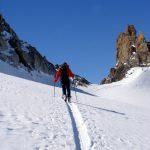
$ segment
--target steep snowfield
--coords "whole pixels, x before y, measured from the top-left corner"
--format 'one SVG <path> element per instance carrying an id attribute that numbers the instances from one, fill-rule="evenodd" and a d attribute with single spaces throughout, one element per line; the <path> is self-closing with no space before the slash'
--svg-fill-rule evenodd
<path id="1" fill-rule="evenodd" d="M 77 149 L 78 150 L 137 150 L 150 150 L 150 104 L 149 100 L 150 94 L 150 68 L 135 68 L 130 70 L 126 78 L 119 82 L 107 85 L 92 85 L 87 88 L 81 87 L 75 91 L 72 91 L 72 104 L 66 104 L 61 98 L 61 89 L 56 86 L 56 95 L 54 98 L 54 90 L 51 82 L 51 78 L 45 75 L 41 75 L 35 72 L 30 75 L 23 70 L 18 70 L 11 67 L 4 63 L 0 62 L 0 149 L 5 150 L 58 150 L 62 149 L 69 150 Z"/>

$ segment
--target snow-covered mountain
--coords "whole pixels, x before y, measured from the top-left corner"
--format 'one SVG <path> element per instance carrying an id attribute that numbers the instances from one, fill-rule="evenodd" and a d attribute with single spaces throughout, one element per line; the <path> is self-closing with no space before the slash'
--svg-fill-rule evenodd
<path id="1" fill-rule="evenodd" d="M 19 39 L 18 35 L 15 32 L 9 25 L 5 20 L 1 14 L 0 15 L 0 60 L 1 60 L 10 64 L 15 67 L 20 67 L 24 68 L 29 71 L 36 71 L 42 72 L 50 75 L 55 73 L 54 65 L 47 60 L 46 57 L 41 55 L 36 48 L 25 42 Z"/>
<path id="2" fill-rule="evenodd" d="M 5 62 L 11 65 L 16 68 L 21 68 L 25 70 L 30 74 L 32 74 L 32 72 L 39 72 L 39 77 L 40 76 L 42 76 L 40 74 L 46 74 L 51 76 L 54 75 L 55 71 L 55 65 L 48 61 L 45 56 L 42 56 L 36 48 L 32 46 L 28 43 L 19 39 L 18 35 L 15 32 L 5 20 L 1 14 L 0 15 L 0 60 Z M 75 78 L 79 85 L 86 86 L 90 84 L 91 83 L 84 78 L 78 75 L 75 75 Z"/>
<path id="3" fill-rule="evenodd" d="M 36 71 L 31 73 L 33 75 L 28 74 L 24 69 L 17 69 L 4 62 L 0 61 L 0 150 L 7 150 L 61 150 L 59 149 L 68 150 L 127 150 L 150 150 L 150 79 L 150 68 L 143 68 L 139 67 L 131 69 L 124 80 L 110 84 L 104 85 L 91 85 L 87 87 L 80 87 L 77 89 L 72 88 L 72 103 L 68 104 L 61 99 L 61 89 L 58 85 L 55 90 L 55 98 L 54 95 L 54 89 L 49 78 L 46 74 L 39 75 Z"/>

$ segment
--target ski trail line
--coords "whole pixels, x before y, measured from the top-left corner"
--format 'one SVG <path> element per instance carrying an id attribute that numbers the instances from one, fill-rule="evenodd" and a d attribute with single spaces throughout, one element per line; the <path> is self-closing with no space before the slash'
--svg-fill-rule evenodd
<path id="1" fill-rule="evenodd" d="M 71 104 L 67 104 L 70 115 L 72 122 L 74 133 L 75 141 L 77 150 L 90 150 L 91 148 L 91 140 L 88 134 L 87 128 L 84 122 L 80 112 L 76 104 L 72 103 Z"/>
<path id="2" fill-rule="evenodd" d="M 67 105 L 68 111 L 71 119 L 73 131 L 75 144 L 76 148 L 76 150 L 81 150 L 80 139 L 79 140 L 79 135 L 76 123 L 71 109 L 68 103 Z"/>

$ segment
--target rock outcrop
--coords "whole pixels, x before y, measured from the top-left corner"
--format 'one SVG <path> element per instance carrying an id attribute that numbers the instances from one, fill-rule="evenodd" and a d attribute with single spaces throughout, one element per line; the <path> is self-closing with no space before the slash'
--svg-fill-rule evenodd
<path id="1" fill-rule="evenodd" d="M 143 67 L 146 66 L 150 66 L 150 42 L 147 41 L 142 33 L 139 33 L 138 36 L 135 28 L 134 25 L 129 25 L 126 30 L 125 33 L 120 33 L 117 39 L 116 46 L 117 53 L 116 54 L 116 63 L 115 67 L 110 69 L 110 73 L 107 78 L 104 78 L 101 82 L 101 84 L 110 83 L 118 81 L 124 78 L 126 73 L 130 68 L 139 66 Z"/>
<path id="2" fill-rule="evenodd" d="M 80 86 L 84 86 L 87 87 L 85 86 L 92 84 L 90 82 L 83 77 L 79 76 L 80 75 L 75 75 L 74 80 L 75 84 Z"/>

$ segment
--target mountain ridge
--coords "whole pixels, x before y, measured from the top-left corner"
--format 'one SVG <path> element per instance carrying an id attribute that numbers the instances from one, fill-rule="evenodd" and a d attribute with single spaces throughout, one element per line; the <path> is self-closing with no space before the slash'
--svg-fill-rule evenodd
<path id="1" fill-rule="evenodd" d="M 0 17 L 0 59 L 14 66 L 15 67 L 22 65 L 27 68 L 28 71 L 35 70 L 43 72 L 49 74 L 54 74 L 55 71 L 54 66 L 54 65 L 47 60 L 46 57 L 41 55 L 36 48 L 25 42 L 19 39 L 18 35 L 15 32 L 9 25 L 5 20 L 1 14 Z"/>
<path id="2" fill-rule="evenodd" d="M 29 72 L 34 71 L 41 72 L 45 73 L 49 75 L 54 75 L 56 71 L 55 68 L 55 64 L 49 62 L 45 56 L 42 56 L 37 49 L 28 43 L 22 40 L 20 40 L 18 36 L 15 32 L 5 20 L 1 14 L 0 15 L 0 60 L 1 60 L 17 68 L 23 68 Z M 79 84 L 77 85 L 86 86 L 90 84 L 90 83 L 88 80 L 83 77 L 82 77 L 79 75 L 75 75 L 75 81 Z"/>

